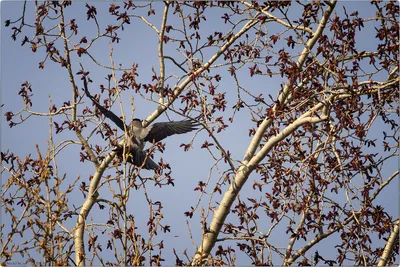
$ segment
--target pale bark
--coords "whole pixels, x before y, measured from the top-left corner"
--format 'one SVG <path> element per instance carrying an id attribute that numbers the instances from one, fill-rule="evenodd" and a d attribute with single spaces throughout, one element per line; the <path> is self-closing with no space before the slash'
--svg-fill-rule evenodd
<path id="1" fill-rule="evenodd" d="M 266 117 L 257 131 L 250 144 L 243 161 L 236 174 L 233 182 L 224 196 L 220 204 L 214 214 L 210 227 L 204 235 L 201 244 L 196 253 L 192 264 L 197 265 L 209 255 L 216 242 L 219 233 L 224 223 L 226 218 L 230 211 L 232 205 L 249 176 L 256 167 L 265 157 L 270 150 L 279 142 L 295 131 L 299 127 L 305 123 L 316 123 L 326 118 L 326 115 L 319 118 L 304 116 L 310 116 L 309 114 L 305 114 L 290 125 L 277 135 L 270 138 L 260 151 L 255 156 L 254 154 L 261 141 L 262 137 L 268 128 L 272 123 L 272 119 Z M 308 54 L 325 28 L 327 21 L 335 6 L 336 1 L 331 1 L 321 20 L 319 25 L 314 35 L 307 43 L 297 63 L 298 68 L 302 67 Z M 278 97 L 279 103 L 285 103 L 289 93 L 290 84 L 288 82 L 282 92 Z"/>
<path id="2" fill-rule="evenodd" d="M 146 127 L 149 123 L 153 121 L 157 118 L 166 110 L 172 105 L 175 100 L 182 92 L 192 81 L 194 77 L 196 77 L 209 68 L 234 42 L 255 25 L 260 21 L 256 19 L 249 21 L 240 31 L 235 34 L 221 47 L 219 51 L 214 54 L 207 62 L 195 71 L 191 73 L 189 73 L 187 78 L 179 85 L 175 88 L 173 92 L 173 96 L 170 97 L 166 103 L 159 104 L 158 108 L 143 121 L 143 126 Z"/>
<path id="3" fill-rule="evenodd" d="M 387 263 L 392 254 L 396 242 L 399 242 L 399 222 L 400 220 L 398 219 L 395 224 L 392 232 L 388 240 L 384 249 L 384 251 L 380 260 L 377 265 L 378 266 L 383 266 L 387 265 Z"/>
<path id="4" fill-rule="evenodd" d="M 295 253 L 291 258 L 286 259 L 283 266 L 288 266 L 292 264 L 295 260 L 306 253 L 309 249 L 322 240 L 328 237 L 332 234 L 338 231 L 344 227 L 346 225 L 353 221 L 357 215 L 351 215 L 353 216 L 349 217 L 341 224 L 336 228 L 327 231 L 321 234 L 320 234 L 308 243 L 302 248 Z"/>
<path id="5" fill-rule="evenodd" d="M 261 12 L 269 18 L 275 21 L 288 28 L 298 30 L 305 31 L 309 33 L 314 34 L 314 33 L 311 29 L 307 27 L 291 25 L 280 19 L 270 13 L 266 11 L 263 11 Z M 241 3 L 249 7 L 253 7 L 251 6 L 253 5 L 245 1 L 241 1 Z"/>
<path id="6" fill-rule="evenodd" d="M 169 6 L 169 2 L 165 2 L 165 6 L 164 10 L 163 15 L 160 32 L 159 34 L 158 49 L 158 55 L 160 67 L 160 74 L 158 87 L 159 93 L 158 91 L 159 103 L 161 105 L 165 104 L 164 103 L 164 99 L 163 90 L 165 78 L 165 71 L 164 52 L 163 48 L 164 38 L 165 28 L 168 14 Z"/>
<path id="7" fill-rule="evenodd" d="M 117 152 L 111 152 L 101 163 L 99 167 L 97 168 L 95 173 L 91 181 L 87 198 L 82 206 L 79 214 L 75 231 L 74 245 L 75 247 L 75 260 L 76 265 L 81 266 L 85 266 L 85 259 L 84 236 L 84 231 L 87 217 L 93 206 L 96 202 L 98 195 L 98 187 L 100 183 L 101 178 L 104 172 L 112 160 L 115 156 Z"/>
<path id="8" fill-rule="evenodd" d="M 354 220 L 358 221 L 357 217 L 361 214 L 358 212 L 346 218 L 340 225 L 339 223 L 337 227 L 336 227 L 325 232 L 324 232 L 317 236 L 294 254 L 290 257 L 285 259 L 284 264 L 282 265 L 286 266 L 290 265 L 298 258 L 303 255 L 311 248 L 316 244 L 322 240 L 328 237 L 334 233 L 340 230 L 345 226 Z M 375 199 L 382 190 L 398 175 L 399 171 L 397 171 L 389 177 L 384 183 L 380 185 L 376 192 L 372 195 L 371 199 L 371 203 Z M 397 227 L 398 225 L 398 220 L 397 222 Z M 397 235 L 398 237 L 398 232 Z"/>
<path id="9" fill-rule="evenodd" d="M 210 229 L 204 234 L 201 246 L 196 253 L 193 263 L 194 265 L 198 265 L 200 261 L 208 256 L 214 246 L 221 229 L 233 203 L 236 199 L 241 189 L 251 173 L 264 158 L 269 151 L 277 144 L 289 135 L 294 132 L 297 128 L 306 123 L 316 123 L 326 119 L 328 116 L 322 116 L 319 118 L 315 117 L 299 118 L 277 135 L 269 139 L 260 152 L 252 158 L 249 164 L 240 166 L 233 182 L 224 196 L 214 215 L 213 219 L 210 225 Z"/>
<path id="10" fill-rule="evenodd" d="M 308 55 L 318 39 L 321 35 L 326 26 L 328 19 L 333 11 L 337 1 L 331 1 L 319 24 L 317 29 L 312 38 L 308 41 L 299 58 L 297 62 L 298 69 L 301 69 Z M 261 139 L 265 132 L 272 124 L 272 119 L 266 117 L 260 125 L 255 134 L 247 150 L 244 158 L 243 163 L 246 163 L 250 161 L 260 143 Z M 289 90 L 293 81 L 289 80 L 284 87 L 281 93 L 278 97 L 278 102 L 284 105 L 288 103 L 288 99 L 290 94 Z M 274 112 L 276 109 L 276 104 L 273 108 Z"/>
<path id="11" fill-rule="evenodd" d="M 116 153 L 112 152 L 105 158 L 101 164 L 97 167 L 96 172 L 91 182 L 89 190 L 89 194 L 81 209 L 78 219 L 76 228 L 75 237 L 76 265 L 85 266 L 85 256 L 84 241 L 83 239 L 86 219 L 97 198 L 97 189 L 103 173 L 114 157 L 115 157 Z M 174 89 L 174 96 L 169 99 L 167 103 L 160 104 L 158 108 L 142 123 L 146 126 L 160 116 L 175 100 L 186 87 L 193 79 L 193 77 L 197 76 L 208 69 L 233 43 L 256 24 L 259 20 L 252 20 L 245 25 L 238 33 L 234 34 L 228 42 L 222 46 L 220 50 L 215 54 L 201 67 L 187 77 L 179 86 Z M 167 12 L 166 8 L 165 12 Z"/>

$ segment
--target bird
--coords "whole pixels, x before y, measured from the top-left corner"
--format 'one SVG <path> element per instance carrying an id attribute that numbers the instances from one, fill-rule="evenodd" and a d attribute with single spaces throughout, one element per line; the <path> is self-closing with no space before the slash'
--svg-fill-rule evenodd
<path id="1" fill-rule="evenodd" d="M 155 123 L 146 127 L 143 127 L 143 120 L 136 118 L 131 121 L 130 125 L 126 127 L 128 131 L 126 140 L 129 140 L 127 145 L 130 149 L 131 163 L 137 166 L 141 166 L 145 169 L 156 170 L 160 168 L 152 159 L 147 156 L 148 152 L 144 150 L 145 144 L 147 142 L 154 144 L 172 135 L 187 133 L 197 129 L 198 124 L 189 120 L 162 122 Z M 121 122 L 118 122 L 117 126 L 121 126 Z M 124 129 L 126 128 L 118 127 Z"/>
<path id="2" fill-rule="evenodd" d="M 128 153 L 127 161 L 139 167 L 150 170 L 157 170 L 161 168 L 149 157 L 148 150 L 144 150 L 145 142 L 156 143 L 171 135 L 187 133 L 197 129 L 200 124 L 190 120 L 186 120 L 155 123 L 143 128 L 143 121 L 137 118 L 133 119 L 128 126 L 117 116 L 110 110 L 108 110 L 98 103 L 96 99 L 91 95 L 86 86 L 85 87 L 85 92 L 89 99 L 91 99 L 94 105 L 100 110 L 103 115 L 112 121 L 121 129 L 125 132 L 125 143 Z M 120 154 L 123 150 L 123 146 L 115 149 Z"/>

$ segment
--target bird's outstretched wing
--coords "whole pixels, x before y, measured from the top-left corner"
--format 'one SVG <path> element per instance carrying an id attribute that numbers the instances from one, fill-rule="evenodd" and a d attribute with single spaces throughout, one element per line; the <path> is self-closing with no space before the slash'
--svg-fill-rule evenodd
<path id="1" fill-rule="evenodd" d="M 150 142 L 157 142 L 169 136 L 176 134 L 181 134 L 196 130 L 199 125 L 189 120 L 182 120 L 184 121 L 168 122 L 155 123 L 152 125 L 147 127 L 151 128 L 150 129 L 149 132 L 145 138 L 144 140 Z"/>
<path id="2" fill-rule="evenodd" d="M 118 127 L 124 131 L 125 131 L 124 124 L 124 123 L 119 117 L 115 115 L 112 111 L 108 110 L 98 103 L 95 98 L 91 95 L 86 86 L 85 88 L 85 92 L 88 98 L 90 98 L 95 106 L 99 109 L 104 116 L 108 118 L 115 123 Z"/>

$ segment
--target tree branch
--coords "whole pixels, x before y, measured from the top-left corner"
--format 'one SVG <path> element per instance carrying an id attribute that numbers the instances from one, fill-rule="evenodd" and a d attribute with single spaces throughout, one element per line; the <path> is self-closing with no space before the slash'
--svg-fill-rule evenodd
<path id="1" fill-rule="evenodd" d="M 214 217 L 210 225 L 210 230 L 203 235 L 202 243 L 197 251 L 192 264 L 196 265 L 208 256 L 214 246 L 220 231 L 232 205 L 251 172 L 252 172 L 266 155 L 277 143 L 285 138 L 303 124 L 308 123 L 315 123 L 327 118 L 325 114 L 320 118 L 316 117 L 304 117 L 309 115 L 315 110 L 311 110 L 303 115 L 277 135 L 268 140 L 268 141 L 258 153 L 254 156 L 255 151 L 259 144 L 266 130 L 272 123 L 272 119 L 266 118 L 260 126 L 252 140 L 247 151 L 242 165 L 237 172 L 233 182 L 224 196 L 220 204 L 214 214 Z M 330 5 L 327 9 L 322 18 L 318 28 L 312 39 L 309 40 L 300 57 L 297 63 L 299 69 L 302 67 L 309 52 L 308 48 L 312 48 L 323 31 L 336 3 L 336 1 L 332 0 Z M 279 103 L 284 104 L 289 94 L 289 90 L 291 82 L 288 82 L 278 98 Z M 277 106 L 276 104 L 273 109 L 275 110 Z"/>
<path id="2" fill-rule="evenodd" d="M 161 26 L 159 34 L 158 53 L 160 68 L 160 74 L 158 86 L 158 91 L 159 103 L 160 105 L 164 104 L 164 92 L 163 92 L 165 77 L 165 68 L 164 55 L 163 46 L 165 29 L 168 13 L 169 6 L 169 2 L 166 1 L 165 4 Z"/>
<path id="3" fill-rule="evenodd" d="M 252 158 L 248 165 L 243 164 L 239 168 L 234 179 L 234 181 L 230 186 L 228 190 L 225 194 L 220 204 L 214 214 L 214 217 L 210 225 L 209 231 L 204 234 L 201 246 L 196 253 L 193 263 L 198 265 L 200 261 L 208 256 L 214 246 L 220 231 L 233 203 L 238 195 L 241 189 L 247 180 L 251 172 L 252 172 L 271 149 L 282 140 L 295 131 L 297 128 L 306 123 L 317 123 L 327 118 L 327 115 L 319 117 L 303 117 L 299 118 L 283 130 L 277 135 L 269 139 L 260 152 Z"/>
<path id="4" fill-rule="evenodd" d="M 314 34 L 314 33 L 311 28 L 300 26 L 295 26 L 288 23 L 276 17 L 270 13 L 266 11 L 261 11 L 261 13 L 262 13 L 271 19 L 275 21 L 288 28 L 290 28 L 296 30 L 300 30 L 305 31 L 309 33 Z M 240 2 L 248 7 L 254 7 L 250 3 L 243 1 Z"/>
<path id="5" fill-rule="evenodd" d="M 393 250 L 396 243 L 397 242 L 399 242 L 399 225 L 400 219 L 397 219 L 397 220 L 394 225 L 393 231 L 392 231 L 384 249 L 384 251 L 380 260 L 377 265 L 378 266 L 386 266 L 388 261 L 392 255 Z"/>
<path id="6" fill-rule="evenodd" d="M 98 195 L 97 190 L 102 176 L 104 172 L 108 166 L 115 156 L 117 152 L 113 151 L 106 157 L 96 169 L 96 171 L 92 179 L 90 184 L 88 196 L 81 209 L 79 213 L 78 219 L 77 221 L 74 241 L 75 251 L 75 261 L 78 266 L 85 266 L 85 258 L 86 256 L 84 246 L 84 241 L 83 239 L 84 235 L 84 231 L 87 217 L 93 206 L 96 202 Z"/>
<path id="7" fill-rule="evenodd" d="M 318 27 L 312 38 L 308 41 L 299 58 L 297 64 L 298 69 L 301 69 L 309 53 L 322 33 L 327 23 L 329 17 L 333 11 L 336 4 L 336 0 L 331 0 L 331 4 L 327 9 L 322 17 Z M 257 130 L 246 152 L 243 162 L 246 163 L 250 161 L 254 154 L 261 141 L 262 137 L 267 129 L 269 128 L 272 123 L 272 118 L 265 118 Z M 287 103 L 288 98 L 290 94 L 289 89 L 294 81 L 290 80 L 286 84 L 281 93 L 278 97 L 278 101 L 279 105 L 283 105 Z M 273 108 L 273 112 L 276 110 L 277 106 L 276 104 Z"/>
<path id="8" fill-rule="evenodd" d="M 156 119 L 169 107 L 173 104 L 175 100 L 182 92 L 188 85 L 190 83 L 198 76 L 203 72 L 209 69 L 209 68 L 234 42 L 255 25 L 259 22 L 256 18 L 248 22 L 240 31 L 233 35 L 231 37 L 220 49 L 220 50 L 211 57 L 205 64 L 194 71 L 179 85 L 174 89 L 173 94 L 166 103 L 158 105 L 158 108 L 143 121 L 143 126 L 146 127 L 150 123 Z"/>

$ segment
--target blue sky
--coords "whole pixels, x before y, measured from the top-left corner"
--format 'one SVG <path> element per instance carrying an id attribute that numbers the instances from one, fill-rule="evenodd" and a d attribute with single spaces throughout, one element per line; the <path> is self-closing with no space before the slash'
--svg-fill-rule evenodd
<path id="1" fill-rule="evenodd" d="M 15 42 L 10 38 L 11 30 L 4 27 L 4 20 L 18 18 L 22 8 L 22 1 L 1 2 L 2 25 L 1 30 L 1 62 L 2 114 L 10 110 L 14 112 L 23 107 L 18 92 L 22 83 L 28 81 L 33 85 L 33 110 L 40 112 L 47 112 L 50 105 L 49 98 L 58 108 L 67 99 L 71 99 L 71 88 L 68 76 L 64 69 L 50 61 L 43 70 L 38 68 L 39 62 L 43 60 L 42 52 L 32 53 L 28 46 L 20 47 L 20 41 Z M 188 254 L 193 255 L 194 249 L 189 238 L 184 212 L 196 205 L 199 193 L 193 191 L 199 181 L 206 181 L 210 167 L 213 162 L 206 150 L 199 148 L 204 140 L 208 139 L 206 132 L 202 131 L 195 141 L 194 148 L 185 153 L 180 146 L 181 143 L 189 143 L 195 134 L 169 137 L 164 154 L 159 153 L 154 157 L 167 159 L 173 169 L 174 187 L 165 187 L 161 189 L 148 184 L 148 193 L 154 201 L 161 200 L 164 205 L 164 223 L 172 226 L 171 233 L 162 236 L 167 248 L 163 253 L 168 263 L 174 263 L 174 256 L 168 243 L 173 244 L 179 253 L 188 247 Z M 139 83 L 151 83 L 152 67 L 158 72 L 157 41 L 158 35 L 139 20 L 133 20 L 131 26 L 119 36 L 123 39 L 119 44 L 113 43 L 115 64 L 130 67 L 133 61 L 139 65 Z M 30 119 L 21 125 L 10 129 L 2 116 L 1 133 L 1 151 L 9 149 L 22 157 L 30 153 L 35 154 L 37 143 L 44 153 L 49 132 L 49 121 L 47 117 Z M 218 135 L 219 141 L 231 152 L 234 159 L 241 160 L 250 140 L 248 136 L 249 112 L 238 113 L 234 123 L 225 131 Z M 63 152 L 58 159 L 60 174 L 66 173 L 71 181 L 80 175 L 85 182 L 94 171 L 93 165 L 79 162 L 79 147 L 71 147 Z M 261 93 L 276 96 L 280 87 L 281 79 L 264 76 L 250 78 L 245 68 L 240 77 L 242 85 L 253 90 L 254 95 Z M 104 78 L 109 72 L 97 66 L 87 57 L 74 57 L 73 71 L 77 73 L 80 62 L 91 74 L 91 79 L 95 82 L 90 86 L 93 94 L 100 94 L 99 85 L 105 82 Z M 93 37 L 94 23 L 86 21 L 86 10 L 83 3 L 75 3 L 72 8 L 67 9 L 67 18 L 77 17 L 80 36 Z M 147 220 L 147 207 L 143 193 L 136 191 L 131 195 L 131 203 L 129 207 L 139 225 L 144 227 Z M 222 23 L 221 12 L 212 10 L 201 30 L 205 36 L 217 30 L 224 32 L 228 27 Z M 337 5 L 336 12 L 341 13 L 341 5 L 345 6 L 349 14 L 355 10 L 367 16 L 375 15 L 367 2 L 357 1 L 347 1 Z M 156 104 L 145 101 L 138 95 L 133 94 L 136 108 L 134 117 L 145 118 L 156 108 Z M 226 92 L 231 103 L 235 103 L 236 91 L 234 81 L 227 72 L 222 72 L 223 78 L 217 91 Z M 101 64 L 109 65 L 109 43 L 104 41 L 94 46 L 91 52 Z M 378 199 L 394 216 L 398 210 L 398 203 L 392 204 L 397 198 L 397 187 L 385 188 L 389 197 Z M 372 28 L 360 34 L 359 50 L 373 50 L 375 45 L 370 35 L 375 35 Z M 199 244 L 201 240 L 199 209 L 191 223 L 194 241 Z M 252 182 L 256 177 L 252 175 L 241 193 L 242 199 L 253 195 Z M 90 215 L 101 223 L 105 223 L 109 218 L 95 206 Z M 129 106 L 132 90 L 123 93 L 125 114 L 129 117 L 131 113 Z M 162 3 L 158 2 L 153 7 L 157 13 L 151 20 L 159 28 Z M 95 2 L 100 17 L 107 13 L 108 3 Z M 387 177 L 399 166 L 396 158 L 391 166 L 383 171 L 383 176 Z M 71 202 L 79 205 L 83 200 L 82 194 L 77 189 Z M 77 139 L 73 134 L 65 132 L 55 137 L 58 142 L 66 138 Z M 105 15 L 101 22 L 102 28 L 111 23 L 110 18 Z M 182 73 L 176 68 L 167 68 L 167 74 Z M 93 144 L 105 142 L 95 135 L 91 140 Z M 178 56 L 177 52 L 166 46 L 167 54 Z M 216 182 L 218 175 L 214 172 L 211 177 L 211 187 Z M 249 264 L 246 258 L 241 255 L 237 263 Z M 381 138 L 381 131 L 372 131 L 371 135 Z M 171 119 L 180 120 L 178 115 L 168 112 Z M 112 197 L 107 190 L 103 190 L 103 198 Z M 208 198 L 204 198 L 199 206 L 206 207 Z M 119 115 L 120 109 L 116 104 L 112 110 Z M 176 23 L 171 15 L 166 24 Z M 272 236 L 278 244 L 280 237 L 278 231 L 276 236 Z M 287 243 L 287 237 L 281 241 L 283 248 Z M 72 219 L 68 227 L 72 228 L 76 219 Z M 229 216 L 227 221 L 236 220 L 236 216 Z M 320 244 L 332 245 L 329 239 Z M 168 118 L 164 115 L 157 120 L 164 121 Z M 27 14 L 32 19 L 32 8 Z M 85 101 L 86 106 L 91 107 L 91 102 Z M 207 60 L 212 51 L 204 55 Z M 272 27 L 270 31 L 279 30 Z M 320 252 L 325 250 L 318 246 Z M 213 201 L 219 201 L 217 196 Z M 329 255 L 328 249 L 324 252 Z M 235 241 L 231 245 L 235 247 Z"/>

